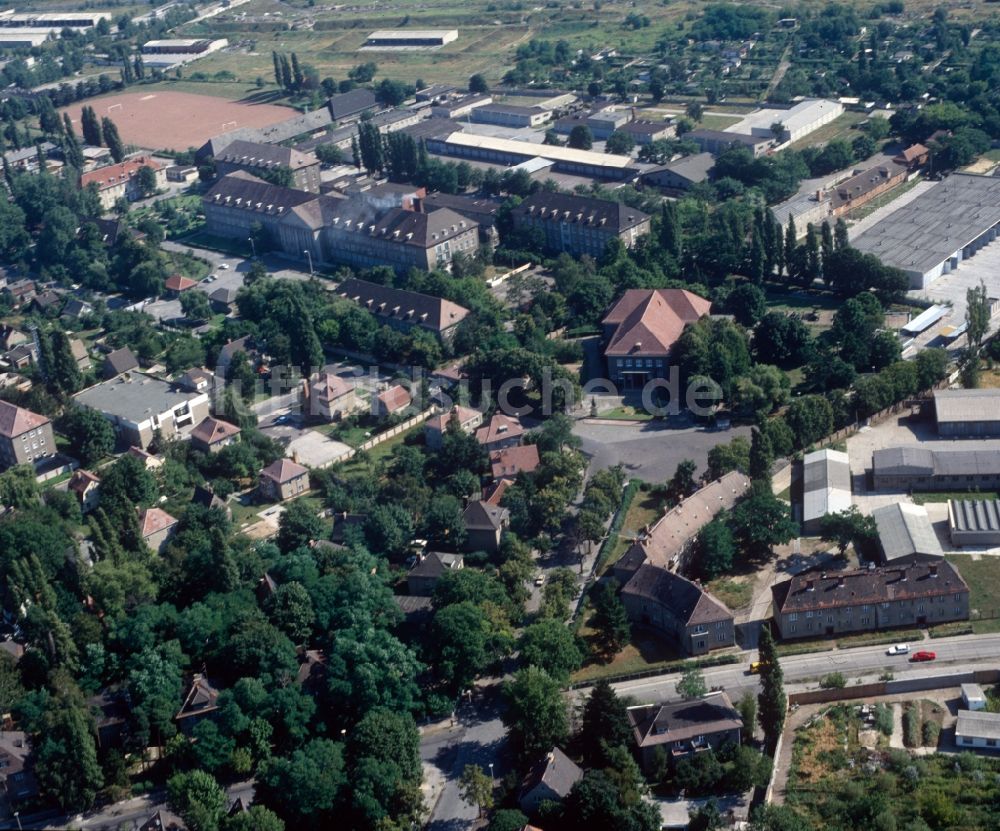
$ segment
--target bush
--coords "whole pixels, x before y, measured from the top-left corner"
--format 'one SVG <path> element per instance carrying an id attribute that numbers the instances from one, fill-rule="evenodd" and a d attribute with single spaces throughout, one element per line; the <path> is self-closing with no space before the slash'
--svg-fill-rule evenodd
<path id="1" fill-rule="evenodd" d="M 843 674 L 839 672 L 833 672 L 822 678 L 820 682 L 820 687 L 824 689 L 843 689 L 846 685 L 846 680 Z"/>
<path id="2" fill-rule="evenodd" d="M 940 725 L 935 721 L 929 720 L 923 723 L 922 731 L 923 745 L 933 747 L 937 745 L 940 732 Z"/>
<path id="3" fill-rule="evenodd" d="M 875 722 L 877 729 L 887 737 L 892 735 L 894 722 L 893 715 L 893 711 L 891 706 L 883 703 L 876 706 L 875 713 Z"/>
<path id="4" fill-rule="evenodd" d="M 903 740 L 906 747 L 913 748 L 920 745 L 921 735 L 921 720 L 918 705 L 911 703 L 906 705 L 903 716 Z"/>

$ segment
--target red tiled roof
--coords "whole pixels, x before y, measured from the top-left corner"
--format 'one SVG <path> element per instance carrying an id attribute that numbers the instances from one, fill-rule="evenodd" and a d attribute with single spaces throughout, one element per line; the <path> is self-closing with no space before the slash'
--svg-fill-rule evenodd
<path id="1" fill-rule="evenodd" d="M 311 385 L 311 390 L 314 395 L 325 401 L 333 401 L 351 392 L 353 388 L 352 385 L 342 378 L 332 373 L 321 373 Z"/>
<path id="2" fill-rule="evenodd" d="M 75 493 L 84 494 L 91 484 L 100 484 L 100 479 L 96 475 L 89 471 L 81 468 L 75 471 L 70 480 L 67 488 Z"/>
<path id="3" fill-rule="evenodd" d="M 135 176 L 142 167 L 149 167 L 156 171 L 162 169 L 163 165 L 146 156 L 139 156 L 114 165 L 98 168 L 81 175 L 81 188 L 85 189 L 89 184 L 96 184 L 98 190 L 103 190 L 120 185 Z"/>
<path id="4" fill-rule="evenodd" d="M 196 281 L 179 274 L 173 274 L 167 278 L 164 285 L 168 291 L 172 291 L 181 292 L 190 289 L 197 285 Z"/>
<path id="5" fill-rule="evenodd" d="M 9 403 L 0 399 L 0 436 L 8 438 L 14 438 L 46 424 L 50 421 L 47 417 Z"/>
<path id="6" fill-rule="evenodd" d="M 447 428 L 449 422 L 453 419 L 460 425 L 467 421 L 473 420 L 481 414 L 476 410 L 459 405 L 456 405 L 448 412 L 437 415 L 428 420 L 426 424 L 426 429 L 431 431 L 444 432 Z"/>
<path id="7" fill-rule="evenodd" d="M 688 323 L 693 323 L 710 312 L 711 302 L 682 289 L 659 289 L 655 290 L 631 289 L 626 292 L 604 319 L 604 325 L 617 325 L 604 353 L 615 356 L 656 355 L 662 356 L 668 353 Z"/>
<path id="8" fill-rule="evenodd" d="M 537 446 L 533 445 L 525 445 L 494 451 L 490 454 L 490 460 L 493 478 L 514 477 L 521 473 L 529 473 L 534 471 L 540 463 L 540 459 Z"/>
<path id="9" fill-rule="evenodd" d="M 228 422 L 212 417 L 207 417 L 198 424 L 191 433 L 191 438 L 209 446 L 239 434 L 240 428 Z"/>
<path id="10" fill-rule="evenodd" d="M 500 441 L 508 440 L 512 438 L 518 438 L 525 432 L 523 427 L 518 419 L 509 417 L 503 414 L 497 413 L 491 418 L 490 422 L 477 430 L 474 436 L 479 444 L 488 445 Z"/>
<path id="11" fill-rule="evenodd" d="M 140 510 L 140 527 L 143 538 L 146 538 L 177 524 L 178 520 L 159 508 L 153 507 Z"/>
<path id="12" fill-rule="evenodd" d="M 493 506 L 499 505 L 505 492 L 514 484 L 514 480 L 509 478 L 502 478 L 491 485 L 484 489 L 483 499 L 483 503 Z"/>
<path id="13" fill-rule="evenodd" d="M 384 391 L 377 396 L 378 400 L 383 404 L 388 413 L 393 413 L 410 405 L 412 399 L 409 392 L 403 386 L 397 385 Z"/>
<path id="14" fill-rule="evenodd" d="M 260 474 L 261 477 L 270 479 L 281 485 L 293 480 L 303 475 L 308 474 L 308 469 L 285 457 L 274 462 L 263 469 Z"/>

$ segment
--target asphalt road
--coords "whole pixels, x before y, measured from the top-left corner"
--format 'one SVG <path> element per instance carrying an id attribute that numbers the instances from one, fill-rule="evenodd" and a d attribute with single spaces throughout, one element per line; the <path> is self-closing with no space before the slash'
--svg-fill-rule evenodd
<path id="1" fill-rule="evenodd" d="M 941 675 L 952 675 L 960 671 L 997 666 L 1000 660 L 1000 633 L 925 640 L 919 643 L 911 643 L 911 652 L 921 649 L 936 652 L 937 660 L 926 663 L 912 663 L 906 655 L 890 656 L 886 654 L 889 644 L 783 657 L 780 662 L 787 686 L 817 681 L 830 672 L 840 672 L 852 681 L 859 678 L 869 681 L 878 680 L 878 676 L 887 671 L 892 672 L 895 679 Z M 756 651 L 743 652 L 741 663 L 703 670 L 705 681 L 709 687 L 723 687 L 734 701 L 746 690 L 755 693 L 760 689 L 757 676 L 748 674 L 749 663 L 756 658 Z M 617 692 L 643 702 L 669 701 L 679 699 L 674 688 L 681 675 L 674 673 L 613 685 Z"/>

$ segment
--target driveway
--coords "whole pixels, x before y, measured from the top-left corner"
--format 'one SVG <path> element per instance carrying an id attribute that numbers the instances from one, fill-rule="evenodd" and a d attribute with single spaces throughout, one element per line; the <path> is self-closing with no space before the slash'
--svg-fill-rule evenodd
<path id="1" fill-rule="evenodd" d="M 346 444 L 335 440 L 318 431 L 304 427 L 300 416 L 286 411 L 272 414 L 259 424 L 260 431 L 269 437 L 282 443 L 285 447 L 285 457 L 296 459 L 299 463 L 313 467 L 325 467 L 347 454 L 351 448 Z"/>
<path id="2" fill-rule="evenodd" d="M 727 443 L 737 436 L 750 437 L 751 430 L 749 426 L 734 427 L 727 430 L 710 431 L 694 427 L 676 429 L 658 421 L 638 423 L 596 423 L 587 418 L 576 423 L 573 433 L 581 439 L 581 449 L 591 460 L 591 472 L 623 464 L 627 476 L 651 483 L 663 483 L 671 478 L 681 460 L 690 459 L 697 463 L 699 473 L 706 472 L 708 451 L 719 444 Z"/>

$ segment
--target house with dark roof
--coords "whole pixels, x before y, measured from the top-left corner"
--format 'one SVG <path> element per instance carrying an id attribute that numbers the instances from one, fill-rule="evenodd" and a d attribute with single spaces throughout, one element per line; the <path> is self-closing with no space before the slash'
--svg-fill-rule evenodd
<path id="1" fill-rule="evenodd" d="M 710 748 L 717 750 L 728 744 L 738 745 L 744 725 L 742 719 L 725 692 L 720 691 L 696 700 L 661 704 L 651 704 L 629 707 L 627 713 L 635 744 L 643 769 L 649 773 L 655 768 L 658 749 L 662 749 L 669 760 L 687 757 Z"/>
<path id="2" fill-rule="evenodd" d="M 539 191 L 523 200 L 510 214 L 515 230 L 527 234 L 539 234 L 545 248 L 552 253 L 569 253 L 577 256 L 587 254 L 595 258 L 602 256 L 610 240 L 618 239 L 630 249 L 641 236 L 649 233 L 651 220 L 649 215 L 620 202 L 546 191 Z"/>
<path id="3" fill-rule="evenodd" d="M 417 596 L 431 596 L 440 578 L 449 571 L 458 571 L 464 567 L 464 557 L 460 554 L 437 552 L 429 552 L 420 557 L 407 574 L 407 584 L 410 595 Z"/>
<path id="4" fill-rule="evenodd" d="M 510 518 L 508 509 L 497 505 L 493 505 L 481 500 L 477 500 L 469 503 L 463 511 L 463 523 L 466 530 L 466 538 L 465 547 L 466 551 L 481 551 L 494 552 L 498 550 L 503 532 L 509 525 Z"/>
<path id="5" fill-rule="evenodd" d="M 987 447 L 980 449 L 933 449 L 923 446 L 907 446 L 891 448 L 881 448 L 873 452 L 872 473 L 873 490 L 878 491 L 956 491 L 991 490 L 1000 487 L 1000 450 Z"/>
<path id="6" fill-rule="evenodd" d="M 221 419 L 210 416 L 204 419 L 191 431 L 190 438 L 192 447 L 204 453 L 214 453 L 239 440 L 241 431 L 239 427 Z"/>
<path id="7" fill-rule="evenodd" d="M 20 344 L 7 352 L 3 356 L 4 361 L 11 367 L 18 370 L 23 369 L 36 363 L 37 359 L 37 355 L 34 342 L 29 341 L 25 343 Z"/>
<path id="8" fill-rule="evenodd" d="M 147 471 L 154 471 L 162 467 L 164 460 L 158 456 L 133 445 L 127 451 L 127 455 L 132 457 L 139 461 Z"/>
<path id="9" fill-rule="evenodd" d="M 641 176 L 643 183 L 656 186 L 669 193 L 678 194 L 688 191 L 697 184 L 707 181 L 710 170 L 714 167 L 715 159 L 711 153 L 704 152 L 685 157 L 645 172 Z"/>
<path id="10" fill-rule="evenodd" d="M 232 510 L 226 501 L 216 494 L 209 485 L 196 485 L 191 501 L 192 504 L 199 505 L 207 509 L 213 509 L 222 511 L 226 516 L 228 520 L 232 521 Z"/>
<path id="11" fill-rule="evenodd" d="M 630 619 L 635 623 L 655 628 L 670 637 L 687 655 L 702 655 L 714 649 L 729 647 L 735 645 L 735 631 L 733 615 L 724 604 L 699 585 L 660 565 L 643 564 L 622 588 L 621 598 Z"/>
<path id="12" fill-rule="evenodd" d="M 526 445 L 505 448 L 491 452 L 489 456 L 492 478 L 496 480 L 508 478 L 515 479 L 519 474 L 535 472 L 540 463 L 540 456 L 536 445 Z"/>
<path id="13" fill-rule="evenodd" d="M 435 334 L 443 341 L 451 341 L 457 326 L 469 315 L 469 310 L 455 303 L 431 295 L 394 288 L 358 279 L 350 278 L 341 283 L 337 291 L 341 296 L 354 302 L 376 316 L 380 322 L 393 328 L 405 332 L 417 327 Z"/>
<path id="14" fill-rule="evenodd" d="M 174 720 L 182 733 L 188 736 L 198 723 L 207 718 L 215 718 L 218 711 L 219 688 L 202 673 L 195 673 L 181 708 L 174 716 Z"/>
<path id="15" fill-rule="evenodd" d="M 291 186 L 299 190 L 318 193 L 320 189 L 320 163 L 315 156 L 305 154 L 295 149 L 277 145 L 236 139 L 215 155 L 216 172 L 221 176 L 240 170 L 246 171 L 256 176 L 266 176 L 276 170 L 289 170 L 292 179 Z"/>
<path id="16" fill-rule="evenodd" d="M 377 104 L 376 95 L 368 88 L 357 88 L 347 92 L 332 96 L 327 100 L 327 108 L 334 122 L 340 122 L 357 119 L 363 113 L 374 108 Z"/>
<path id="17" fill-rule="evenodd" d="M 210 306 L 213 312 L 230 315 L 236 308 L 236 299 L 239 289 L 233 286 L 223 286 L 213 290 L 209 296 Z"/>
<path id="18" fill-rule="evenodd" d="M 93 309 L 90 303 L 77 297 L 69 296 L 60 313 L 60 317 L 75 320 L 79 319 L 92 313 Z"/>
<path id="19" fill-rule="evenodd" d="M 52 290 L 47 290 L 35 295 L 30 302 L 29 307 L 41 315 L 47 315 L 54 316 L 56 311 L 60 308 L 62 301 L 62 295 Z"/>
<path id="20" fill-rule="evenodd" d="M 775 623 L 782 638 L 788 639 L 929 625 L 969 619 L 969 588 L 955 567 L 948 560 L 936 559 L 924 562 L 895 563 L 888 566 L 820 573 L 805 572 L 772 586 L 772 595 Z"/>
<path id="21" fill-rule="evenodd" d="M 522 782 L 518 797 L 518 803 L 522 811 L 529 815 L 536 815 L 543 802 L 559 803 L 567 797 L 575 784 L 583 778 L 584 771 L 557 747 L 555 747 L 534 765 Z"/>
<path id="22" fill-rule="evenodd" d="M 0 399 L 0 469 L 5 469 L 16 465 L 29 464 L 52 455 L 56 452 L 55 442 L 51 422 L 49 418 Z"/>
<path id="23" fill-rule="evenodd" d="M 493 248 L 499 243 L 499 236 L 496 226 L 498 212 L 503 203 L 498 199 L 461 194 L 449 194 L 434 192 L 423 197 L 420 201 L 420 210 L 431 213 L 442 208 L 446 208 L 476 223 L 479 229 L 480 243 Z"/>
<path id="24" fill-rule="evenodd" d="M 130 348 L 126 346 L 111 352 L 106 356 L 102 366 L 102 376 L 106 381 L 122 374 L 139 368 L 139 362 L 135 355 Z"/>
<path id="25" fill-rule="evenodd" d="M 678 289 L 628 289 L 612 307 L 602 322 L 609 377 L 620 389 L 641 389 L 653 378 L 667 378 L 670 352 L 688 324 L 694 323 L 711 312 L 711 302 L 689 291 Z"/>
<path id="26" fill-rule="evenodd" d="M 282 458 L 270 464 L 260 472 L 258 488 L 260 494 L 264 501 L 273 502 L 283 501 L 306 492 L 309 488 L 309 472 L 307 468 L 287 458 Z"/>

